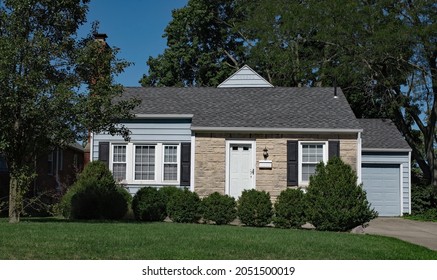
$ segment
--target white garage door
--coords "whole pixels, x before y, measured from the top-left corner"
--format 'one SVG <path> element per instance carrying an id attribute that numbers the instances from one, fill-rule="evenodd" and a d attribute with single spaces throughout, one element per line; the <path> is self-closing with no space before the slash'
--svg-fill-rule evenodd
<path id="1" fill-rule="evenodd" d="M 400 165 L 368 164 L 362 165 L 362 179 L 364 188 L 366 191 L 368 200 L 379 214 L 379 216 L 397 216 L 401 215 L 400 186 Z"/>

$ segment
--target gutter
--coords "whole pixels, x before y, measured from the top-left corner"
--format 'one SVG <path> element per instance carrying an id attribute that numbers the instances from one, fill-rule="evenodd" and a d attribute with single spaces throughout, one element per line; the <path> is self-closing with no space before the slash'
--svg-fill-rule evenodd
<path id="1" fill-rule="evenodd" d="M 274 128 L 252 127 L 208 127 L 192 126 L 191 129 L 192 131 L 201 132 L 266 132 L 270 133 L 274 132 L 281 133 L 324 133 L 328 134 L 331 133 L 359 133 L 363 131 L 362 129 L 342 129 L 320 128 Z"/>
<path id="2" fill-rule="evenodd" d="M 389 148 L 362 148 L 362 152 L 409 152 L 413 151 L 411 149 L 407 149 L 399 148 L 400 149 L 394 148 L 395 149 Z"/>
<path id="3" fill-rule="evenodd" d="M 138 119 L 192 119 L 194 115 L 192 114 L 135 114 L 135 118 Z"/>

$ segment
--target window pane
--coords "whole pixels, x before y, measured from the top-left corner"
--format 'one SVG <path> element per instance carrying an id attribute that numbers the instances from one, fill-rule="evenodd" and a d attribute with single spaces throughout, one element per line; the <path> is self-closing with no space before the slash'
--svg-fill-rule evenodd
<path id="1" fill-rule="evenodd" d="M 318 163 L 323 160 L 323 144 L 304 144 L 306 145 L 302 145 L 302 162 L 305 163 Z"/>
<path id="2" fill-rule="evenodd" d="M 163 180 L 166 181 L 176 181 L 177 179 L 177 172 L 178 168 L 177 157 L 178 146 L 174 146 L 166 145 L 168 146 L 164 146 L 164 151 L 163 172 Z"/>
<path id="3" fill-rule="evenodd" d="M 124 145 L 117 145 L 113 146 L 113 163 L 112 170 L 114 178 L 117 181 L 125 180 L 126 178 L 126 146 Z"/>
<path id="4" fill-rule="evenodd" d="M 115 180 L 117 181 L 121 181 L 126 179 L 126 164 L 124 163 L 114 163 L 113 166 L 113 175 Z"/>
<path id="5" fill-rule="evenodd" d="M 164 163 L 176 163 L 177 161 L 177 146 L 165 146 L 164 149 Z"/>
<path id="6" fill-rule="evenodd" d="M 114 146 L 113 158 L 113 162 L 126 162 L 126 146 L 122 145 L 124 146 L 118 145 L 120 146 Z"/>
<path id="7" fill-rule="evenodd" d="M 314 174 L 315 172 L 316 164 L 302 164 L 302 181 L 309 181 L 310 176 Z"/>
<path id="8" fill-rule="evenodd" d="M 155 180 L 155 146 L 135 146 L 135 180 Z"/>
<path id="9" fill-rule="evenodd" d="M 177 164 L 164 164 L 164 180 L 177 180 Z"/>

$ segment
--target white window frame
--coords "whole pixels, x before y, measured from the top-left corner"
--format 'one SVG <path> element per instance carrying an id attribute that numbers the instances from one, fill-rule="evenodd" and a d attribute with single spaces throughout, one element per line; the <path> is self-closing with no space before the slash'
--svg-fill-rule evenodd
<path id="1" fill-rule="evenodd" d="M 326 164 L 328 160 L 328 141 L 298 141 L 298 154 L 299 158 L 298 175 L 298 185 L 301 186 L 307 186 L 309 185 L 309 181 L 303 181 L 302 176 L 303 167 L 302 169 L 303 160 L 303 145 L 309 145 L 313 144 L 318 145 L 322 144 L 323 146 L 323 162 Z"/>
<path id="2" fill-rule="evenodd" d="M 176 144 L 169 144 L 165 143 L 167 144 L 162 144 L 162 158 L 161 162 L 162 168 L 161 177 L 161 181 L 164 183 L 172 183 L 174 184 L 179 182 L 180 178 L 180 145 Z M 167 164 L 174 164 L 176 163 L 177 176 L 176 174 L 176 180 L 165 180 L 164 177 L 164 165 Z M 165 160 L 165 147 L 176 147 L 176 162 L 171 162 L 166 163 Z"/>
<path id="3" fill-rule="evenodd" d="M 109 164 L 111 172 L 113 172 L 113 170 L 114 164 L 119 163 L 124 163 L 126 164 L 126 168 L 125 179 L 118 182 L 122 182 L 123 183 L 127 181 L 128 177 L 128 169 L 129 151 L 128 144 L 124 143 L 112 143 L 110 146 L 110 153 Z M 125 146 L 126 148 L 126 161 L 124 162 L 114 162 L 114 148 L 117 146 Z M 114 179 L 116 179 L 115 177 Z"/>
<path id="4" fill-rule="evenodd" d="M 119 182 L 123 184 L 146 185 L 154 185 L 152 186 L 160 185 L 162 186 L 169 185 L 171 186 L 180 184 L 180 165 L 181 147 L 181 143 L 169 142 L 170 143 L 144 142 L 127 143 L 125 142 L 115 142 L 110 144 L 109 164 L 111 172 L 113 171 L 113 158 L 114 146 L 118 146 L 122 145 L 126 146 L 126 179 Z M 135 180 L 135 146 L 155 146 L 155 173 L 154 180 Z M 164 181 L 164 176 L 163 172 L 164 168 L 164 146 L 177 146 L 177 180 L 168 180 Z"/>
<path id="5" fill-rule="evenodd" d="M 157 164 L 158 160 L 157 160 L 159 152 L 158 151 L 158 146 L 155 142 L 155 144 L 147 143 L 134 143 L 132 146 L 132 155 L 130 159 L 128 157 L 127 160 L 128 164 L 131 164 L 131 168 L 132 172 L 131 177 L 132 175 L 132 181 L 136 183 L 149 184 L 157 181 L 157 176 L 159 176 L 158 172 L 159 168 L 158 169 Z M 155 167 L 154 172 L 154 179 L 152 180 L 135 179 L 135 167 L 136 147 L 138 146 L 151 146 L 155 147 L 155 159 L 154 163 Z"/>

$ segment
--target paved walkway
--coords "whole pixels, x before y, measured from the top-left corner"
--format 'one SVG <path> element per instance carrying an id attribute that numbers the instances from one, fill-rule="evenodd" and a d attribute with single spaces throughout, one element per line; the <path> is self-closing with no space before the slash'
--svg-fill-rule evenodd
<path id="1" fill-rule="evenodd" d="M 437 251 L 437 222 L 424 222 L 416 221 L 400 218 L 378 218 L 371 221 L 368 226 L 364 230 L 365 233 L 394 237 L 405 241 L 423 246 Z"/>

